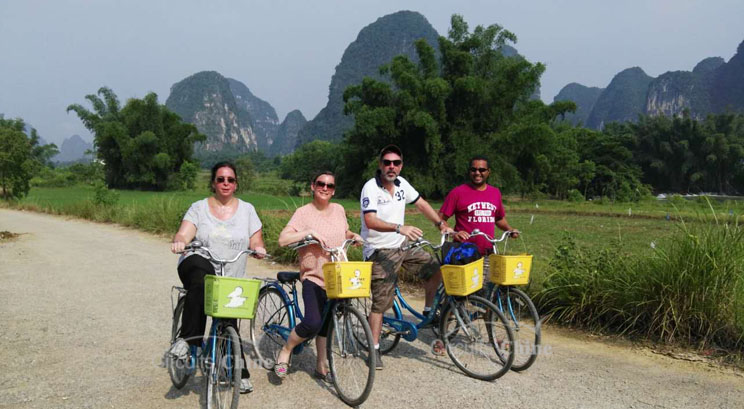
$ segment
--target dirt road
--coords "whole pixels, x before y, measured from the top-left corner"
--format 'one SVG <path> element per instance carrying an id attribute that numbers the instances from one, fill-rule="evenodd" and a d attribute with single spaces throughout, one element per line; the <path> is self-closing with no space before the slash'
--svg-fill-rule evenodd
<path id="1" fill-rule="evenodd" d="M 0 230 L 22 234 L 14 240 L 0 242 L 0 394 L 0 408 L 133 408 L 200 407 L 201 377 L 191 381 L 183 391 L 175 390 L 159 362 L 168 343 L 170 319 L 170 286 L 179 283 L 175 269 L 176 257 L 168 252 L 168 240 L 118 227 L 45 215 L 0 209 Z M 390 356 L 384 356 L 385 369 L 378 372 L 372 393 L 364 408 L 412 407 L 471 408 L 510 406 L 516 408 L 744 408 L 744 377 L 739 373 L 699 363 L 676 360 L 640 349 L 595 341 L 585 336 L 547 328 L 544 333 L 545 354 L 526 373 L 510 373 L 491 384 L 465 377 L 446 357 L 436 357 L 429 352 L 430 333 L 424 330 L 424 340 L 403 344 Z M 256 392 L 240 397 L 241 408 L 344 407 L 331 390 L 310 377 L 315 355 L 309 347 L 297 360 L 288 380 L 278 386 L 264 369 L 252 370 Z M 254 261 L 248 262 L 251 275 L 270 275 L 280 267 Z"/>

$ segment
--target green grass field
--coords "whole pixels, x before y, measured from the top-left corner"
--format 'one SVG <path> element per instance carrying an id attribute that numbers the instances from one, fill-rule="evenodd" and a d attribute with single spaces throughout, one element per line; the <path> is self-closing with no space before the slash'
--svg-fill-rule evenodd
<path id="1" fill-rule="evenodd" d="M 657 341 L 679 343 L 699 348 L 719 346 L 741 357 L 744 343 L 744 230 L 741 226 L 742 202 L 699 199 L 687 200 L 678 197 L 668 201 L 646 201 L 635 203 L 533 201 L 506 197 L 505 206 L 509 223 L 523 233 L 519 240 L 509 240 L 509 251 L 533 253 L 534 260 L 528 292 L 533 295 L 542 313 L 556 317 L 557 321 L 596 330 L 636 335 Z M 166 236 L 173 235 L 189 204 L 210 194 L 206 189 L 186 192 L 156 192 L 120 191 L 113 203 L 96 199 L 96 189 L 79 185 L 71 188 L 35 188 L 21 201 L 1 205 L 120 224 Z M 276 240 L 295 208 L 306 204 L 311 198 L 248 192 L 237 196 L 256 206 L 263 223 L 266 246 L 277 262 L 292 263 L 296 257 L 294 253 L 277 245 Z M 412 207 L 405 222 L 423 228 L 426 239 L 438 240 L 438 230 Z M 338 200 L 345 207 L 351 228 L 358 231 L 360 227 L 358 200 Z M 354 248 L 349 257 L 359 259 L 360 251 Z M 440 203 L 433 202 L 433 207 L 438 210 Z"/>

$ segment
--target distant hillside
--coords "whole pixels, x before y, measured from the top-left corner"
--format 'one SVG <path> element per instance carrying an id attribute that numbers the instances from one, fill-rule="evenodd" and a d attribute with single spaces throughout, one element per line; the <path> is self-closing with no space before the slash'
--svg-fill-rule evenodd
<path id="1" fill-rule="evenodd" d="M 674 116 L 688 110 L 693 118 L 703 118 L 709 113 L 736 112 L 744 112 L 744 41 L 737 47 L 737 52 L 727 63 L 722 57 L 709 57 L 699 62 L 692 71 L 669 71 L 656 78 L 649 77 L 638 67 L 627 69 L 616 75 L 610 84 L 599 96 L 590 111 L 585 123 L 588 127 L 599 129 L 605 124 L 612 121 L 635 121 L 639 114 L 655 116 L 660 115 Z M 574 100 L 582 112 L 590 106 L 588 96 L 584 93 L 587 88 L 579 84 L 572 83 L 563 88 L 553 100 Z M 574 123 L 579 123 L 580 116 L 578 112 L 569 119 Z"/>
<path id="2" fill-rule="evenodd" d="M 633 67 L 618 73 L 612 80 L 608 86 L 599 96 L 586 122 L 586 126 L 595 129 L 601 129 L 605 123 L 616 121 L 620 122 L 637 120 L 638 116 L 645 113 L 645 106 L 648 87 L 653 78 L 649 76 L 639 67 Z"/>
<path id="3" fill-rule="evenodd" d="M 262 151 L 267 151 L 272 144 L 276 135 L 279 124 L 278 117 L 274 108 L 267 102 L 253 95 L 247 86 L 241 82 L 230 78 L 227 78 L 231 90 L 239 107 L 247 112 L 250 116 L 252 128 L 256 135 L 258 143 L 258 149 Z"/>
<path id="4" fill-rule="evenodd" d="M 589 87 L 576 83 L 572 83 L 565 86 L 554 98 L 554 102 L 561 101 L 572 101 L 577 104 L 577 109 L 575 113 L 569 113 L 565 115 L 565 120 L 577 125 L 581 125 L 585 124 L 599 96 L 604 90 L 603 88 L 593 87 Z"/>
<path id="5" fill-rule="evenodd" d="M 294 151 L 297 141 L 298 135 L 301 129 L 307 124 L 307 120 L 299 110 L 294 110 L 287 114 L 286 118 L 279 127 L 276 138 L 269 152 L 271 156 L 288 154 Z"/>
<path id="6" fill-rule="evenodd" d="M 166 106 L 177 114 L 186 122 L 194 124 L 200 132 L 206 135 L 207 139 L 197 150 L 216 151 L 227 149 L 241 151 L 255 151 L 261 146 L 267 145 L 266 140 L 260 141 L 252 127 L 252 118 L 244 106 L 239 105 L 227 79 L 215 71 L 204 71 L 195 74 L 171 86 L 171 92 L 166 102 Z"/>
<path id="7" fill-rule="evenodd" d="M 85 141 L 79 135 L 75 134 L 63 141 L 59 149 L 59 153 L 52 158 L 52 161 L 58 163 L 82 161 L 90 161 L 92 156 L 84 154 L 87 151 L 93 149 L 93 144 Z"/>
<path id="8" fill-rule="evenodd" d="M 714 72 L 710 93 L 710 97 L 713 111 L 717 113 L 721 113 L 729 110 L 739 112 L 744 111 L 744 41 L 737 47 L 737 52 L 728 62 L 717 67 Z"/>
<path id="9" fill-rule="evenodd" d="M 360 83 L 364 77 L 371 77 L 380 80 L 386 80 L 379 75 L 379 67 L 389 63 L 396 55 L 405 55 L 417 62 L 414 44 L 416 40 L 423 38 L 438 51 L 438 34 L 424 16 L 416 12 L 408 11 L 400 11 L 380 18 L 360 31 L 356 40 L 347 47 L 333 75 L 329 88 L 328 103 L 300 132 L 298 139 L 298 145 L 317 139 L 335 141 L 341 140 L 344 132 L 353 125 L 353 117 L 343 115 L 343 92 L 348 86 Z"/>

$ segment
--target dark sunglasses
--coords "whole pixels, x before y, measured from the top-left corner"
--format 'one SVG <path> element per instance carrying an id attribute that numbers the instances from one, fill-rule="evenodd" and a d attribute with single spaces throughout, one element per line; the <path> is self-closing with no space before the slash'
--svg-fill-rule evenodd
<path id="1" fill-rule="evenodd" d="M 315 186 L 322 189 L 327 187 L 330 191 L 331 190 L 335 189 L 336 185 L 333 183 L 326 183 L 322 181 L 316 181 L 315 184 Z"/>
<path id="2" fill-rule="evenodd" d="M 384 166 L 389 166 L 392 164 L 397 167 L 401 165 L 402 164 L 402 160 L 389 160 L 383 159 L 382 162 Z"/>
<path id="3" fill-rule="evenodd" d="M 227 177 L 227 178 L 223 176 L 219 176 L 215 178 L 215 181 L 218 183 L 224 183 L 226 179 L 229 184 L 233 184 L 236 182 L 236 178 L 232 177 Z"/>
<path id="4" fill-rule="evenodd" d="M 490 169 L 486 168 L 478 168 L 472 167 L 468 170 L 472 173 L 478 172 L 483 173 L 487 172 Z"/>

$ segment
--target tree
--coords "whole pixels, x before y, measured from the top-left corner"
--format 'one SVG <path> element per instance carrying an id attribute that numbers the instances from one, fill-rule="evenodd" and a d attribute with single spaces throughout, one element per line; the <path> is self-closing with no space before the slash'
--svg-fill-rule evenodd
<path id="1" fill-rule="evenodd" d="M 514 144 L 528 143 L 540 147 L 539 140 L 552 137 L 549 124 L 556 116 L 576 107 L 571 103 L 557 103 L 544 110 L 541 101 L 529 101 L 538 86 L 544 67 L 541 63 L 534 64 L 519 56 L 505 56 L 502 50 L 506 43 L 516 41 L 515 35 L 496 24 L 487 27 L 477 26 L 471 34 L 462 16 L 453 15 L 448 38 L 439 37 L 440 61 L 432 48 L 422 39 L 415 43 L 419 61 L 417 65 L 404 56 L 395 57 L 390 64 L 381 68 L 381 73 L 390 76 L 392 85 L 366 78 L 358 85 L 347 88 L 344 94 L 345 113 L 354 115 L 355 125 L 346 135 L 344 146 L 343 175 L 360 185 L 373 167 L 376 153 L 384 144 L 395 143 L 404 151 L 405 175 L 422 194 L 440 198 L 465 175 L 469 158 L 475 154 L 486 154 L 492 157 L 492 167 L 499 169 L 497 179 L 503 177 L 514 183 L 516 172 L 523 176 L 527 171 L 514 172 L 519 160 L 502 153 L 516 146 L 503 147 L 505 139 Z M 521 128 L 512 126 L 524 117 L 539 118 L 539 123 L 525 122 Z M 341 193 L 349 193 L 361 186 L 342 184 Z M 527 181 L 529 186 L 537 186 L 535 180 Z M 532 164 L 540 153 L 533 153 Z M 531 130 L 541 131 L 536 136 Z"/>
<path id="2" fill-rule="evenodd" d="M 341 158 L 340 146 L 327 141 L 317 140 L 303 145 L 291 154 L 283 157 L 280 169 L 282 178 L 290 179 L 303 185 L 308 186 L 315 175 L 320 172 L 325 171 L 330 171 L 337 174 Z"/>
<path id="3" fill-rule="evenodd" d="M 130 99 L 122 109 L 117 97 L 110 89 L 102 86 L 97 95 L 88 95 L 84 97 L 92 104 L 93 112 L 78 104 L 68 106 L 67 111 L 74 111 L 93 134 L 97 157 L 104 162 L 106 182 L 109 187 L 155 190 L 163 190 L 167 188 L 181 188 L 192 184 L 196 173 L 191 171 L 191 165 L 187 165 L 187 169 L 181 173 L 181 167 L 192 160 L 194 142 L 207 139 L 193 125 L 184 123 L 177 115 L 158 103 L 156 93 L 149 93 L 142 99 Z"/>
<path id="4" fill-rule="evenodd" d="M 29 181 L 33 174 L 35 167 L 34 159 L 32 155 L 32 146 L 30 140 L 23 131 L 24 125 L 23 120 L 6 120 L 0 117 L 0 181 L 1 195 L 3 199 L 20 198 L 26 195 L 30 188 Z"/>

